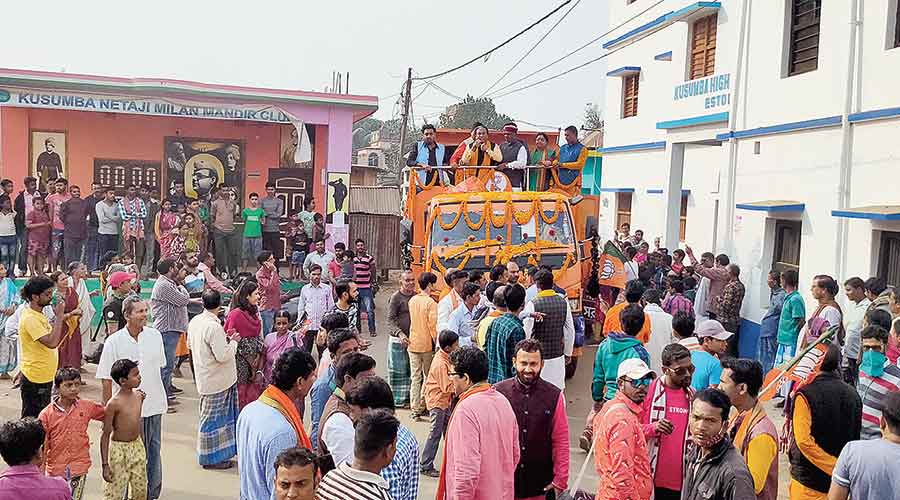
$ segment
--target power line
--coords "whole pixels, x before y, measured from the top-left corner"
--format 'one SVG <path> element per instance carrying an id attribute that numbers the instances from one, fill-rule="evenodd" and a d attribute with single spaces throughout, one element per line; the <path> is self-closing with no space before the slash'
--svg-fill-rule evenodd
<path id="1" fill-rule="evenodd" d="M 495 47 L 457 66 L 435 74 L 423 77 L 417 77 L 413 80 L 429 80 L 443 76 L 463 68 L 491 54 L 511 42 L 547 19 L 572 1 L 573 0 L 566 0 L 550 12 L 516 34 Z"/>
<path id="2" fill-rule="evenodd" d="M 568 15 L 577 7 L 581 0 L 577 0 L 563 15 L 541 38 L 502 75 L 483 92 L 478 97 L 482 97 L 486 94 L 508 75 L 543 42 Z"/>
<path id="3" fill-rule="evenodd" d="M 564 60 L 590 46 L 647 12 L 662 3 L 665 0 L 659 0 L 633 16 L 572 51 L 551 62 L 535 71 L 496 90 L 491 97 L 498 94 L 504 90 L 513 86 L 527 79 Z"/>

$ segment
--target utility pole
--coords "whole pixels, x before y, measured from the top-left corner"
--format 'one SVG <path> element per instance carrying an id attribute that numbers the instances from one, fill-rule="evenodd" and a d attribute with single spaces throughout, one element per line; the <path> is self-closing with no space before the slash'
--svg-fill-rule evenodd
<path id="1" fill-rule="evenodd" d="M 411 103 L 412 67 L 408 68 L 408 74 L 404 90 L 404 100 L 402 112 L 398 161 L 398 174 L 402 169 L 402 161 L 403 149 L 406 138 L 408 123 L 409 111 Z"/>

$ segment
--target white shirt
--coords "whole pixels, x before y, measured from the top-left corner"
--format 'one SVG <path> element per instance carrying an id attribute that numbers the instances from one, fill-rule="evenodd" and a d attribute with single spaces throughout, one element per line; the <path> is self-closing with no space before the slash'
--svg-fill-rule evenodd
<path id="1" fill-rule="evenodd" d="M 142 380 L 141 385 L 137 388 L 146 394 L 141 413 L 142 417 L 148 417 L 166 413 L 168 407 L 166 393 L 164 389 L 160 369 L 167 365 L 161 335 L 159 331 L 145 326 L 136 341 L 130 334 L 126 327 L 106 338 L 95 378 L 102 380 L 112 380 L 110 372 L 115 361 L 126 358 L 137 362 Z M 119 391 L 119 385 L 113 380 L 113 396 Z"/>
<path id="2" fill-rule="evenodd" d="M 236 356 L 237 348 L 237 342 L 229 341 L 222 325 L 217 316 L 206 310 L 190 321 L 187 332 L 188 342 L 193 359 L 193 366 L 196 371 L 196 382 L 198 393 L 202 395 L 209 395 L 219 393 L 228 389 L 237 382 Z"/>
<path id="3" fill-rule="evenodd" d="M 632 260 L 625 262 L 625 265 L 624 265 L 627 277 L 627 281 L 630 281 L 639 279 L 639 265 Z"/>
<path id="4" fill-rule="evenodd" d="M 860 302 L 856 303 L 849 301 L 849 310 L 845 317 L 845 324 L 844 326 L 846 335 L 843 350 L 843 354 L 845 358 L 858 359 L 860 354 L 861 332 L 865 314 L 871 302 L 869 299 L 864 297 Z"/>
<path id="5" fill-rule="evenodd" d="M 472 345 L 475 332 L 475 327 L 473 326 L 474 314 L 478 309 L 477 306 L 470 311 L 465 303 L 461 303 L 450 315 L 446 329 L 451 330 L 457 333 L 459 337 L 460 348 Z"/>
<path id="6" fill-rule="evenodd" d="M 331 455 L 335 465 L 338 466 L 343 463 L 352 463 L 354 451 L 354 443 L 355 429 L 352 421 L 349 416 L 343 413 L 334 413 L 328 418 L 322 431 L 322 439 Z"/>
<path id="7" fill-rule="evenodd" d="M 462 300 L 458 295 L 455 290 L 451 290 L 448 294 L 441 299 L 438 304 L 437 321 L 437 330 L 438 334 L 442 331 L 448 328 L 450 315 L 454 309 L 453 304 L 455 299 L 458 304 L 462 305 Z"/>
<path id="8" fill-rule="evenodd" d="M 523 145 L 518 151 L 516 160 L 507 163 L 507 168 L 523 169 L 527 164 L 527 150 Z"/>
<path id="9" fill-rule="evenodd" d="M 575 331 L 571 308 L 567 299 L 566 301 L 566 316 L 563 331 L 563 338 L 564 344 L 563 348 L 565 356 L 571 356 L 574 348 Z M 525 332 L 525 338 L 531 338 L 534 327 L 535 319 L 531 316 L 535 311 L 533 300 L 527 303 L 519 317 L 523 320 L 523 328 Z"/>
<path id="10" fill-rule="evenodd" d="M 16 236 L 16 232 L 14 220 L 16 215 L 15 211 L 11 211 L 7 214 L 0 212 L 0 236 Z"/>
<path id="11" fill-rule="evenodd" d="M 328 269 L 328 265 L 335 259 L 335 255 L 327 250 L 321 254 L 315 251 L 308 254 L 303 265 L 303 271 L 305 276 L 308 276 L 312 265 L 317 264 L 322 267 L 322 279 L 327 281 L 333 278 Z"/>
<path id="12" fill-rule="evenodd" d="M 528 303 L 532 302 L 537 295 L 538 292 L 536 284 L 533 284 L 527 288 L 526 289 L 526 296 L 525 300 L 527 304 Z"/>
<path id="13" fill-rule="evenodd" d="M 662 351 L 665 347 L 673 342 L 672 315 L 667 313 L 658 305 L 650 303 L 644 308 L 644 312 L 648 315 L 651 323 L 650 328 L 650 337 L 646 347 L 651 359 L 650 367 L 657 373 L 661 373 L 661 355 Z"/>
<path id="14" fill-rule="evenodd" d="M 700 318 L 708 318 L 708 299 L 710 280 L 703 276 L 697 286 L 694 303 L 694 311 L 699 324 Z"/>

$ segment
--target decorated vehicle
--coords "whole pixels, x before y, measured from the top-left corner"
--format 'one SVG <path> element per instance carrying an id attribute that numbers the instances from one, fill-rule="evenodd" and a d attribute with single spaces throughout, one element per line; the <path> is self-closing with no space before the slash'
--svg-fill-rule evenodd
<path id="1" fill-rule="evenodd" d="M 597 294 L 597 238 L 596 234 L 599 200 L 591 196 L 578 196 L 572 199 L 554 190 L 513 192 L 503 174 L 495 171 L 482 177 L 482 182 L 469 182 L 465 185 L 445 186 L 436 175 L 430 184 L 423 183 L 419 175 L 410 175 L 405 207 L 405 227 L 406 259 L 415 276 L 427 271 L 443 276 L 448 268 L 487 272 L 495 265 L 514 261 L 521 267 L 528 265 L 547 265 L 553 270 L 556 285 L 564 290 L 574 315 L 576 324 L 576 358 L 580 353 L 586 325 L 589 329 L 594 317 L 594 298 Z M 438 289 L 448 286 L 439 278 Z M 573 372 L 578 360 L 569 366 Z"/>

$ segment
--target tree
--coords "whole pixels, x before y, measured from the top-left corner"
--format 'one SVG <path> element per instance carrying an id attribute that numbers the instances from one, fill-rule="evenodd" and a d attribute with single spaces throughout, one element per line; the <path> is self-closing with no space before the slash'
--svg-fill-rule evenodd
<path id="1" fill-rule="evenodd" d="M 381 129 L 383 124 L 381 120 L 369 117 L 367 117 L 355 123 L 352 135 L 352 150 L 354 154 L 360 149 L 368 146 L 371 142 L 372 133 Z"/>
<path id="2" fill-rule="evenodd" d="M 480 122 L 490 129 L 499 129 L 504 124 L 513 120 L 510 116 L 503 114 L 498 114 L 494 104 L 490 98 L 481 97 L 476 98 L 468 94 L 463 101 L 447 107 L 440 117 L 439 122 L 439 128 L 460 128 L 469 129 L 475 121 Z"/>
<path id="3" fill-rule="evenodd" d="M 585 108 L 584 115 L 584 122 L 581 129 L 592 131 L 601 130 L 604 128 L 604 121 L 598 105 L 590 103 L 588 103 Z"/>

